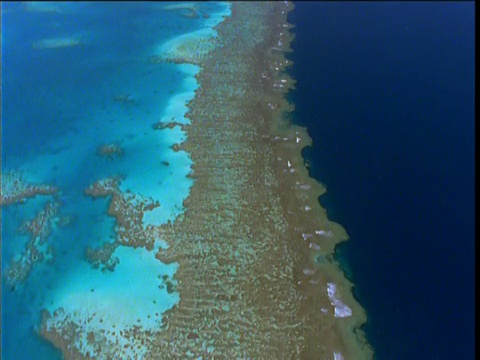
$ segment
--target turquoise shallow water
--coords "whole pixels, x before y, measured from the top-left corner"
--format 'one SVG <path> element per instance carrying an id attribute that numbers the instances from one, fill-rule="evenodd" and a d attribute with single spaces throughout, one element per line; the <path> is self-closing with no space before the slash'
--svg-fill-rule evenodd
<path id="1" fill-rule="evenodd" d="M 103 198 L 94 200 L 84 195 L 84 189 L 98 179 L 119 175 L 126 177 L 119 188 L 159 201 L 162 205 L 143 218 L 146 223 L 157 225 L 173 219 L 182 211 L 182 204 L 193 181 L 185 176 L 190 172 L 191 160 L 185 152 L 175 152 L 169 147 L 184 140 L 186 135 L 179 128 L 154 130 L 152 126 L 155 122 L 174 120 L 185 124 L 186 102 L 193 97 L 197 84 L 193 76 L 200 70 L 195 65 L 152 64 L 148 61 L 164 43 L 184 34 L 210 28 L 229 14 L 229 7 L 222 3 L 198 3 L 199 17 L 187 17 L 188 10 L 164 10 L 165 5 L 175 3 L 45 3 L 38 5 L 2 3 L 2 119 L 2 171 L 19 170 L 27 180 L 36 183 L 56 185 L 61 189 L 59 216 L 69 215 L 73 220 L 66 226 L 54 229 L 48 240 L 55 250 L 54 263 L 40 263 L 35 266 L 26 281 L 13 288 L 4 281 L 2 285 L 2 353 L 4 359 L 56 359 L 61 355 L 35 333 L 43 307 L 51 311 L 61 307 L 71 311 L 82 309 L 100 311 L 118 323 L 127 324 L 154 311 L 162 312 L 174 305 L 180 295 L 159 288 L 158 275 L 174 275 L 177 264 L 165 265 L 154 259 L 154 252 L 122 247 L 115 251 L 120 263 L 113 273 L 104 273 L 93 268 L 85 259 L 86 246 L 97 246 L 114 238 L 114 219 L 106 214 L 109 199 Z M 2 271 L 7 270 L 11 258 L 21 253 L 29 237 L 17 232 L 22 221 L 33 218 L 52 197 L 38 196 L 23 203 L 2 208 Z M 118 143 L 125 153 L 122 157 L 110 159 L 96 155 L 97 147 L 107 143 Z M 119 95 L 127 95 L 132 101 L 124 103 L 114 100 Z M 65 41 L 81 43 L 70 47 L 55 47 Z M 145 320 L 144 327 L 158 327 L 159 322 Z M 159 240 L 156 246 L 166 246 Z"/>

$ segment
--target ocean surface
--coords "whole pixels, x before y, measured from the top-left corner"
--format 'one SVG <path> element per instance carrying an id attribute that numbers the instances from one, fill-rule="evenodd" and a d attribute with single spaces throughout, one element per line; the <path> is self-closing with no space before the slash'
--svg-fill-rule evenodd
<path id="1" fill-rule="evenodd" d="M 149 61 L 154 56 L 158 56 L 164 44 L 186 34 L 209 31 L 230 13 L 230 5 L 219 2 L 188 4 L 196 7 L 196 14 L 178 3 L 132 2 L 80 2 L 24 3 L 2 2 L 2 174 L 17 170 L 27 182 L 57 186 L 61 191 L 59 217 L 70 217 L 70 222 L 65 226 L 53 226 L 48 242 L 54 249 L 54 260 L 36 263 L 26 280 L 12 285 L 2 279 L 2 359 L 59 359 L 62 355 L 37 334 L 41 310 L 46 309 L 52 312 L 61 307 L 71 314 L 78 312 L 98 312 L 105 317 L 105 329 L 113 321 L 127 327 L 141 317 L 145 328 L 159 325 L 146 314 L 171 308 L 179 300 L 179 294 L 159 288 L 159 277 L 174 274 L 177 264 L 165 265 L 154 258 L 155 251 L 121 246 L 114 252 L 120 261 L 113 272 L 96 270 L 86 259 L 86 247 L 97 247 L 115 238 L 115 219 L 106 214 L 109 198 L 92 199 L 84 194 L 84 189 L 97 180 L 112 176 L 122 176 L 121 190 L 159 201 L 161 206 L 147 213 L 144 219 L 145 224 L 159 225 L 173 219 L 183 211 L 182 204 L 193 181 L 185 176 L 190 172 L 191 161 L 187 153 L 174 151 L 171 146 L 185 140 L 185 133 L 178 127 L 155 130 L 152 126 L 159 121 L 185 123 L 186 104 L 194 95 L 197 85 L 194 75 L 199 71 L 198 66 Z M 6 274 L 11 260 L 21 256 L 29 237 L 17 231 L 23 221 L 33 219 L 52 196 L 38 196 L 21 204 L 2 207 L 2 275 Z M 123 156 L 110 158 L 97 154 L 98 149 L 104 144 L 115 144 L 123 150 Z M 159 238 L 154 248 L 166 246 Z"/>
<path id="2" fill-rule="evenodd" d="M 345 227 L 351 239 L 337 247 L 336 256 L 355 285 L 354 294 L 368 314 L 368 321 L 364 329 L 378 359 L 474 359 L 474 7 L 472 2 L 295 2 L 295 10 L 289 14 L 289 22 L 295 24 L 291 75 L 299 81 L 289 98 L 295 103 L 294 122 L 307 127 L 314 146 L 303 150 L 311 175 L 326 185 L 327 193 L 319 199 L 330 218 Z"/>

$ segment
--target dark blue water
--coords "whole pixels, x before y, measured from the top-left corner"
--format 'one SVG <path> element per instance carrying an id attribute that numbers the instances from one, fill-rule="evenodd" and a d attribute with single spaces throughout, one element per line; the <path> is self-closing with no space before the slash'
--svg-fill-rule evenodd
<path id="1" fill-rule="evenodd" d="M 298 80 L 297 90 L 289 95 L 296 106 L 294 121 L 307 127 L 315 145 L 303 152 L 311 164 L 311 174 L 326 185 L 328 193 L 320 199 L 331 219 L 340 223 L 348 230 L 351 240 L 337 247 L 337 258 L 344 266 L 348 277 L 355 283 L 354 294 L 365 309 L 369 319 L 364 329 L 378 359 L 472 359 L 474 355 L 474 2 L 468 2 L 380 2 L 329 2 L 305 3 L 299 2 L 288 20 L 296 25 L 291 75 Z"/>

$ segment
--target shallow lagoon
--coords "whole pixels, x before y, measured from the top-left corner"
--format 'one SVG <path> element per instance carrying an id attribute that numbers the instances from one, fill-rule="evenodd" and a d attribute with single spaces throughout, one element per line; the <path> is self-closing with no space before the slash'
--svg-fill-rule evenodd
<path id="1" fill-rule="evenodd" d="M 185 176 L 190 172 L 191 161 L 185 152 L 174 152 L 171 146 L 184 140 L 185 136 L 181 128 L 154 130 L 151 126 L 159 121 L 185 123 L 186 102 L 193 97 L 197 85 L 194 76 L 199 69 L 192 65 L 177 65 L 170 63 L 148 63 L 151 57 L 157 55 L 162 44 L 184 34 L 210 28 L 227 16 L 230 8 L 222 3 L 198 4 L 199 13 L 209 13 L 209 18 L 187 16 L 184 9 L 163 10 L 163 4 L 145 3 L 61 3 L 26 4 L 2 3 L 3 31 L 2 59 L 3 69 L 3 171 L 18 170 L 32 183 L 57 185 L 60 189 L 58 196 L 61 205 L 58 217 L 69 216 L 70 222 L 60 227 L 56 217 L 48 241 L 55 249 L 55 260 L 51 263 L 38 261 L 23 284 L 2 284 L 3 302 L 3 355 L 5 359 L 60 358 L 59 353 L 37 335 L 33 329 L 39 324 L 41 308 L 53 311 L 59 307 L 74 312 L 81 303 L 91 312 L 101 308 L 106 318 L 118 311 L 118 306 L 130 308 L 123 315 L 124 325 L 138 318 L 151 328 L 158 325 L 158 320 L 147 320 L 147 313 L 166 311 L 178 300 L 178 292 L 168 292 L 162 284 L 161 276 L 174 274 L 176 264 L 164 265 L 154 258 L 154 251 L 119 247 L 114 254 L 120 261 L 114 272 L 103 272 L 92 267 L 85 259 L 86 246 L 98 246 L 115 238 L 114 219 L 105 213 L 109 203 L 107 198 L 93 199 L 84 195 L 85 188 L 98 179 L 120 175 L 124 178 L 120 188 L 159 201 L 161 206 L 146 214 L 143 222 L 157 225 L 175 218 L 182 210 L 182 203 L 193 181 Z M 21 253 L 29 237 L 15 231 L 23 221 L 31 219 L 51 200 L 51 196 L 38 196 L 24 203 L 3 207 L 2 271 L 8 269 L 10 258 Z M 124 154 L 118 157 L 98 156 L 99 146 L 116 143 Z M 143 274 L 141 279 L 131 276 L 134 271 Z M 141 296 L 147 303 L 135 301 Z"/>

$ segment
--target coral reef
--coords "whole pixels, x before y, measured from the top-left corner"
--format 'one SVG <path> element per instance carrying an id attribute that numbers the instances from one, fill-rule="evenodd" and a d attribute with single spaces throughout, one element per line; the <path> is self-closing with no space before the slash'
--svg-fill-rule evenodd
<path id="1" fill-rule="evenodd" d="M 28 1 L 22 3 L 24 10 L 31 12 L 36 12 L 55 13 L 59 14 L 64 12 L 60 7 L 58 4 L 53 3 L 49 2 L 48 3 L 44 2 Z"/>
<path id="2" fill-rule="evenodd" d="M 112 258 L 112 255 L 118 245 L 137 247 L 144 247 L 148 250 L 152 250 L 156 239 L 158 235 L 157 229 L 151 225 L 144 226 L 143 221 L 144 213 L 160 206 L 160 203 L 151 199 L 146 199 L 138 195 L 130 193 L 122 193 L 119 189 L 121 178 L 110 178 L 97 181 L 85 190 L 85 194 L 94 198 L 101 197 L 110 197 L 109 207 L 107 213 L 116 219 L 115 228 L 116 238 L 114 242 L 105 244 L 97 248 L 88 248 L 86 254 L 89 261 L 96 267 L 102 266 L 102 270 L 108 270 L 113 271 L 115 267 L 118 263 L 118 259 Z"/>
<path id="3" fill-rule="evenodd" d="M 59 205 L 59 200 L 54 200 L 46 203 L 45 207 L 38 213 L 34 219 L 24 222 L 20 227 L 19 231 L 29 236 L 29 238 L 22 253 L 11 259 L 9 267 L 6 271 L 5 278 L 8 284 L 13 288 L 19 283 L 23 282 L 29 275 L 36 264 L 45 261 L 53 261 L 54 252 L 52 246 L 46 243 L 52 231 L 52 226 L 55 221 L 59 220 L 57 216 Z"/>
<path id="4" fill-rule="evenodd" d="M 201 71 L 196 77 L 200 85 L 193 100 L 189 103 L 191 123 L 184 126 L 188 136 L 184 143 L 174 145 L 175 149 L 188 151 L 193 162 L 191 176 L 195 180 L 184 206 L 186 211 L 173 222 L 143 230 L 142 219 L 147 207 L 155 204 L 118 191 L 118 178 L 99 181 L 85 191 L 90 196 L 111 196 L 108 213 L 116 218 L 117 244 L 152 249 L 154 238 L 163 238 L 170 247 L 157 250 L 156 258 L 167 264 L 174 262 L 180 264 L 173 279 L 164 278 L 164 287 L 180 292 L 180 301 L 163 315 L 163 328 L 151 332 L 137 327 L 133 337 L 126 337 L 136 351 L 134 355 L 148 359 L 222 358 L 287 359 L 371 359 L 372 352 L 358 327 L 367 319 L 351 293 L 351 285 L 331 257 L 336 244 L 348 238 L 344 228 L 328 219 L 317 199 L 326 189 L 310 177 L 301 155 L 302 148 L 312 144 L 306 130 L 289 124 L 287 116 L 293 107 L 284 98 L 294 81 L 282 72 L 289 65 L 285 55 L 293 36 L 288 30 L 286 15 L 293 5 L 288 2 L 233 2 L 231 16 L 215 28 L 220 35 L 210 44 L 186 37 L 166 55 L 171 61 L 201 64 Z M 122 343 L 94 337 L 97 344 L 85 357 L 87 335 L 82 324 L 74 323 L 60 313 L 51 318 L 45 318 L 41 326 L 42 335 L 63 351 L 65 359 L 122 357 Z M 339 308 L 345 316 L 338 317 Z"/>
<path id="5" fill-rule="evenodd" d="M 109 143 L 111 144 L 106 144 L 102 145 L 97 148 L 97 154 L 100 156 L 106 157 L 110 159 L 121 157 L 124 155 L 124 151 L 119 144 L 115 143 Z"/>
<path id="6" fill-rule="evenodd" d="M 193 3 L 181 3 L 179 4 L 170 4 L 163 7 L 163 10 L 171 11 L 178 10 L 176 11 L 181 11 L 181 15 L 184 17 L 189 18 L 198 18 L 199 14 L 198 5 Z"/>
<path id="7" fill-rule="evenodd" d="M 82 44 L 82 39 L 77 37 L 64 37 L 60 38 L 51 38 L 39 40 L 33 43 L 32 47 L 38 50 L 45 49 L 56 49 L 77 46 Z"/>
<path id="8" fill-rule="evenodd" d="M 174 121 L 167 122 L 159 121 L 151 126 L 155 130 L 172 129 L 178 125 L 183 132 L 185 130 L 184 126 L 185 125 L 178 122 Z"/>
<path id="9" fill-rule="evenodd" d="M 22 173 L 18 171 L 13 170 L 2 174 L 1 179 L 1 183 L 0 206 L 6 206 L 15 203 L 24 203 L 28 198 L 32 198 L 38 195 L 50 195 L 54 194 L 59 190 L 55 187 L 47 185 L 32 184 L 26 181 L 23 177 Z"/>
<path id="10" fill-rule="evenodd" d="M 136 99 L 132 98 L 130 94 L 118 94 L 113 97 L 113 100 L 120 103 L 127 104 L 131 104 L 136 103 Z"/>

